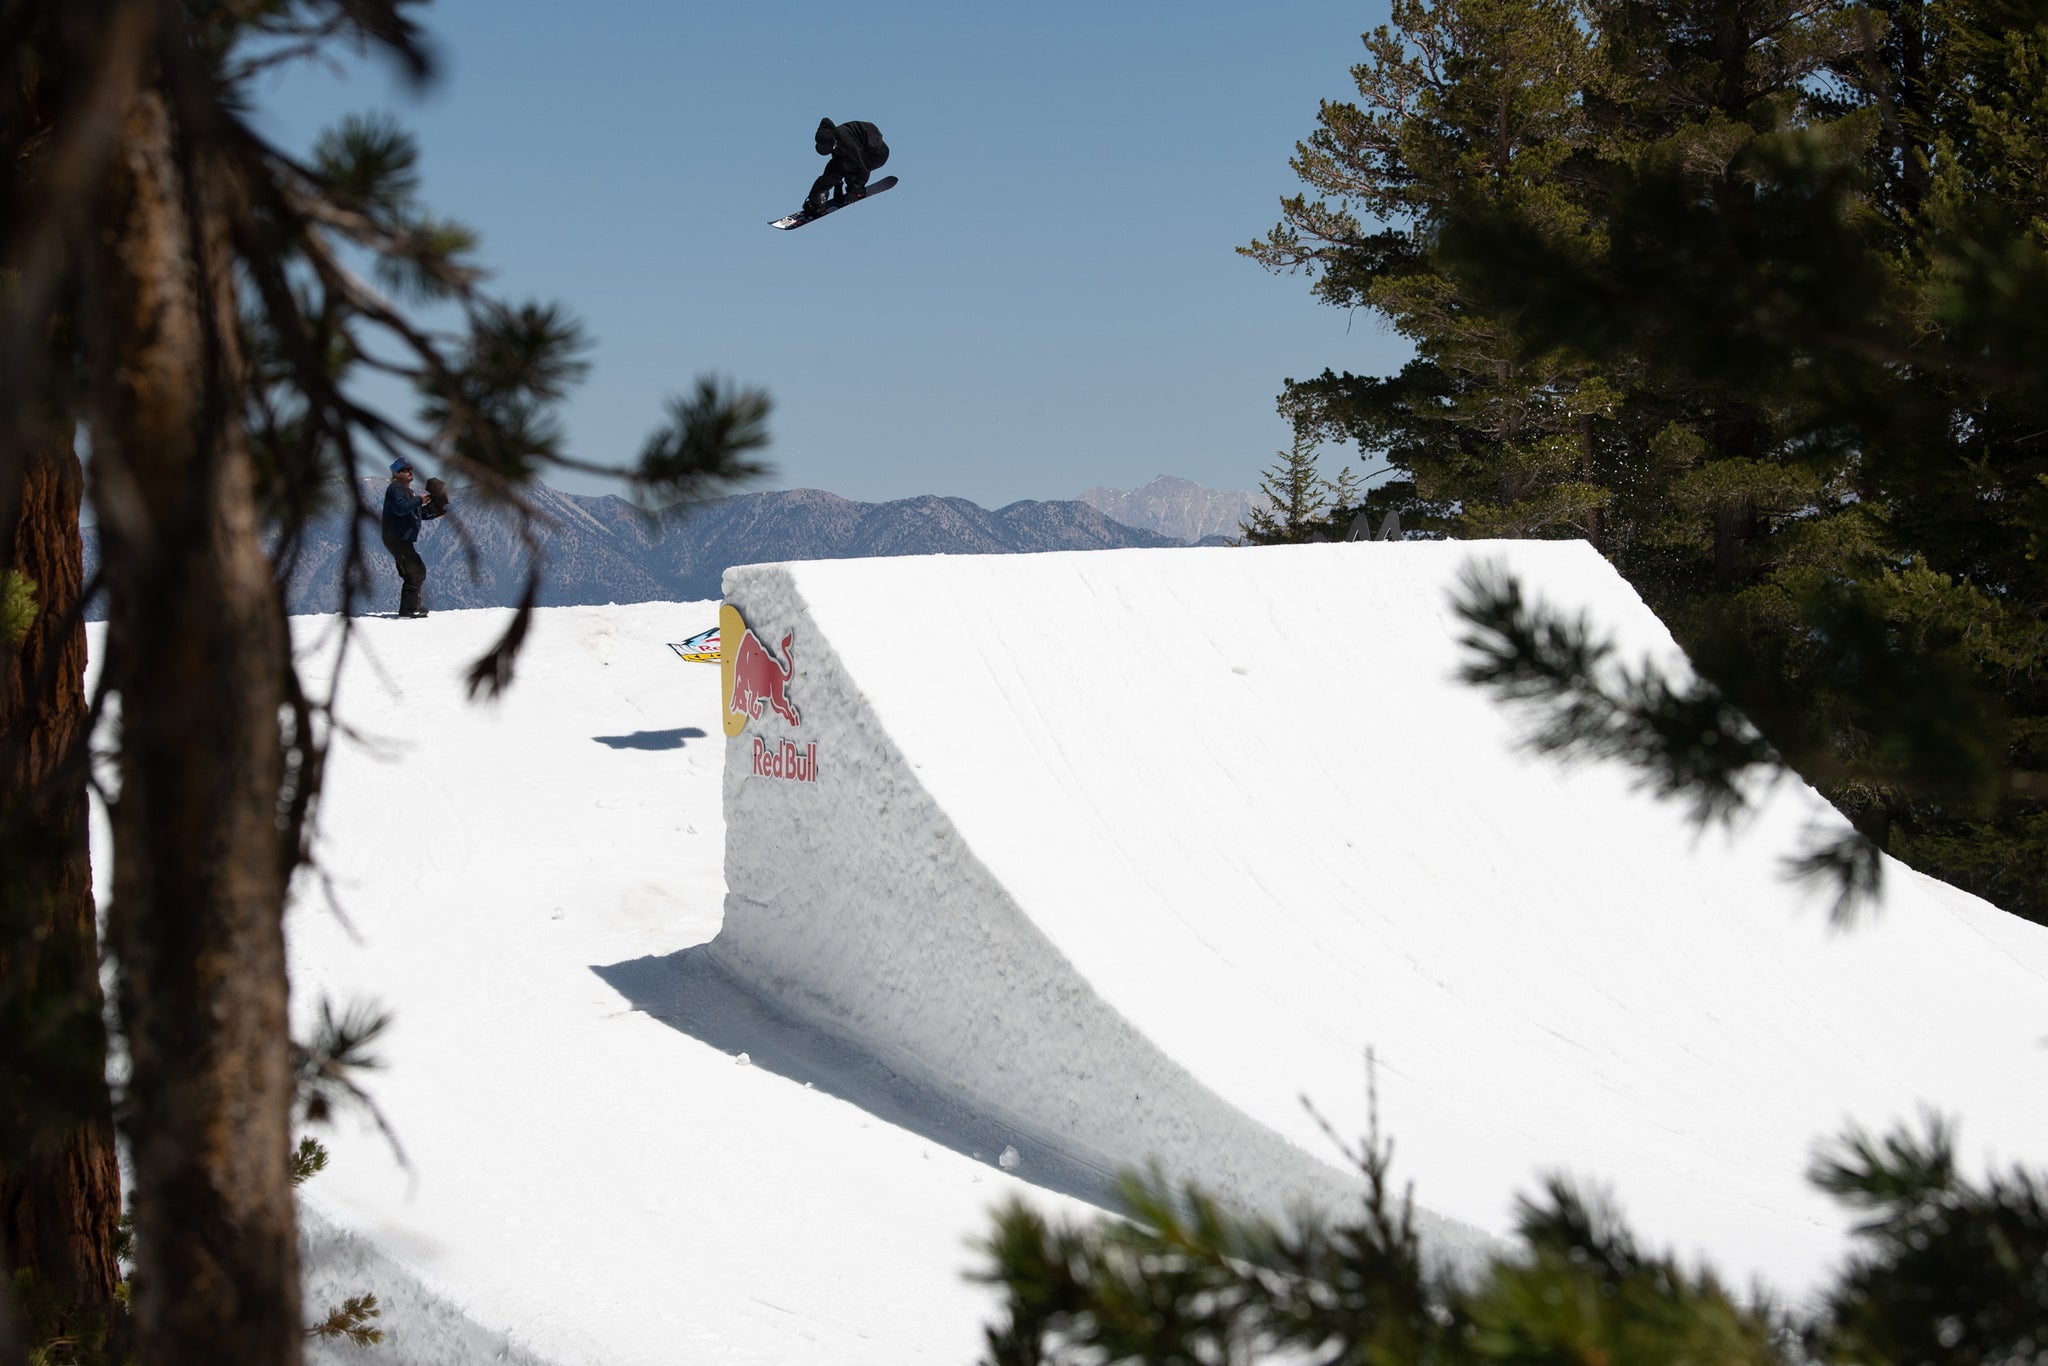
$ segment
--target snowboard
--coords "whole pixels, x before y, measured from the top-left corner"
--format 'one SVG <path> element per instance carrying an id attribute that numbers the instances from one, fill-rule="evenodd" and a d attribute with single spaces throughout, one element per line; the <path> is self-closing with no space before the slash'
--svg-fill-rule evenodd
<path id="1" fill-rule="evenodd" d="M 891 188 L 897 184 L 898 177 L 891 175 L 869 184 L 862 194 L 855 198 L 832 201 L 816 213 L 806 213 L 803 209 L 791 215 L 771 221 L 770 226 L 782 230 L 791 230 L 828 215 L 847 205 L 878 194 Z"/>

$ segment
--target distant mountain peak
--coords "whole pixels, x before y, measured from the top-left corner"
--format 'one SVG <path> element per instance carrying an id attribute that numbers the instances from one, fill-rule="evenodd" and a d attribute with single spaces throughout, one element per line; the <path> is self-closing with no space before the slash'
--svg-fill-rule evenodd
<path id="1" fill-rule="evenodd" d="M 1162 474 L 1141 488 L 1125 491 L 1094 487 L 1079 494 L 1075 500 L 1093 507 L 1119 523 L 1191 543 L 1214 539 L 1235 540 L 1241 535 L 1240 525 L 1249 520 L 1254 508 L 1266 505 L 1263 496 L 1249 491 L 1216 491 L 1184 478 Z"/>

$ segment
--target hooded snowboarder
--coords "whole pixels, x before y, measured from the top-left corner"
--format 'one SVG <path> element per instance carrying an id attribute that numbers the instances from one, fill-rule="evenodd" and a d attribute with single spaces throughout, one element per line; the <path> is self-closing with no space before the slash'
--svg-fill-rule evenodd
<path id="1" fill-rule="evenodd" d="M 828 117 L 820 120 L 814 140 L 817 152 L 830 158 L 824 172 L 814 183 L 806 199 L 804 213 L 814 215 L 832 205 L 861 197 L 865 192 L 871 172 L 887 162 L 889 150 L 876 124 L 857 120 L 835 125 Z"/>

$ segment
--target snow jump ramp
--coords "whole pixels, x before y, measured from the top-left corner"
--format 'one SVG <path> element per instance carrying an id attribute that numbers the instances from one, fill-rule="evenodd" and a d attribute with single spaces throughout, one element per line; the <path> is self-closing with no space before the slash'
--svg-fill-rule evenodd
<path id="1" fill-rule="evenodd" d="M 1468 563 L 1497 565 L 1542 600 L 1617 639 L 1622 659 L 1684 664 L 1663 625 L 1584 543 L 1388 543 L 809 562 L 735 568 L 725 575 L 727 905 L 712 957 L 757 992 L 1014 1133 L 1023 1176 L 1047 1157 L 1107 1174 L 1151 1161 L 1238 1201 L 1275 1209 L 1350 1196 L 1356 1176 L 1323 1125 L 1348 1138 L 1365 1131 L 1367 1049 L 1374 1051 L 1381 1121 L 1434 1237 L 1453 1250 L 1511 1230 L 1515 1198 L 1558 1170 L 1608 1190 L 1645 1239 L 1794 1295 L 1809 1291 L 1846 1244 L 1847 1217 L 1803 1178 L 1815 1146 L 1852 1123 L 1882 1129 L 1930 1108 L 1959 1119 L 1965 1154 L 2004 1161 L 2048 1158 L 2048 932 L 1892 863 L 1882 909 L 1859 930 L 1831 931 L 1824 906 L 1784 877 L 1783 858 L 1841 821 L 1809 788 L 1780 782 L 1738 830 L 1703 832 L 1612 764 L 1565 766 L 1523 752 L 1519 717 L 1455 678 L 1461 628 L 1450 602 Z"/>

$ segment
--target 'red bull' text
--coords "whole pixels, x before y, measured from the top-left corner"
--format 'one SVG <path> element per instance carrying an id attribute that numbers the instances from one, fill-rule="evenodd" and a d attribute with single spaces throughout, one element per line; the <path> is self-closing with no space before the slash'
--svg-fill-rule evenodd
<path id="1" fill-rule="evenodd" d="M 752 770 L 754 775 L 803 782 L 815 782 L 817 778 L 817 744 L 812 742 L 800 748 L 793 741 L 783 740 L 778 748 L 772 748 L 764 738 L 755 736 L 753 746 Z"/>

